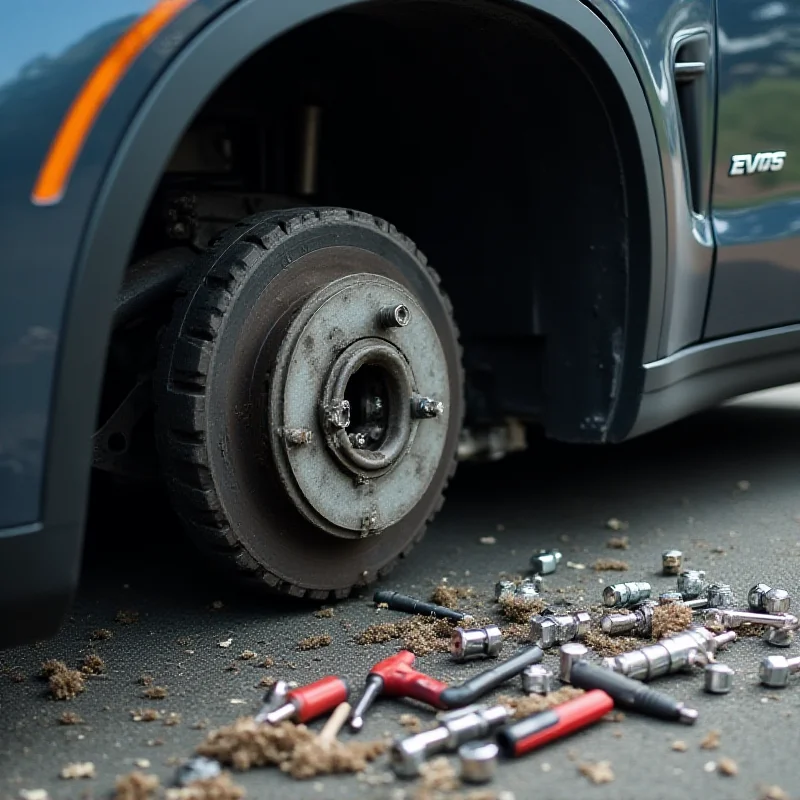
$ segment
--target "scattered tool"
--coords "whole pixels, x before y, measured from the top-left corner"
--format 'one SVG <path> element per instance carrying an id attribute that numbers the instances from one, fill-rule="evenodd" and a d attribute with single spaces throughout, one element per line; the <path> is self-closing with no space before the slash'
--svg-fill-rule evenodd
<path id="1" fill-rule="evenodd" d="M 541 664 L 534 664 L 525 668 L 521 674 L 522 689 L 528 694 L 534 694 L 546 695 L 552 690 L 554 677 L 552 670 Z"/>
<path id="2" fill-rule="evenodd" d="M 428 616 L 459 621 L 473 618 L 472 615 L 427 602 L 397 592 L 380 590 L 375 592 L 373 599 L 376 604 L 386 604 L 390 609 Z"/>
<path id="3" fill-rule="evenodd" d="M 761 662 L 759 668 L 759 678 L 761 683 L 766 686 L 773 688 L 785 688 L 788 684 L 790 675 L 800 671 L 800 656 L 788 659 L 782 656 L 766 656 Z"/>
<path id="4" fill-rule="evenodd" d="M 683 552 L 673 548 L 672 550 L 667 550 L 662 553 L 662 571 L 664 575 L 677 575 L 681 570 Z"/>
<path id="5" fill-rule="evenodd" d="M 629 582 L 611 585 L 606 587 L 603 591 L 603 602 L 606 607 L 618 607 L 633 606 L 650 597 L 652 589 L 651 584 L 641 581 L 639 582 Z"/>
<path id="6" fill-rule="evenodd" d="M 685 707 L 685 704 L 660 691 L 650 688 L 638 681 L 591 663 L 585 660 L 579 660 L 572 663 L 570 678 L 572 685 L 587 690 L 601 689 L 613 698 L 615 705 L 621 708 L 661 719 L 672 721 L 679 721 L 686 724 L 694 724 L 698 717 L 697 710 Z"/>
<path id="7" fill-rule="evenodd" d="M 498 746 L 492 742 L 467 742 L 459 747 L 458 752 L 461 767 L 460 776 L 463 781 L 474 784 L 484 784 L 491 781 L 496 771 L 497 761 L 499 750 Z"/>
<path id="8" fill-rule="evenodd" d="M 753 612 L 726 610 L 711 608 L 706 610 L 704 618 L 706 624 L 724 628 L 728 630 L 747 624 L 759 625 L 780 628 L 795 628 L 798 624 L 798 617 L 787 613 L 779 614 L 765 614 Z"/>
<path id="9" fill-rule="evenodd" d="M 502 727 L 496 734 L 498 744 L 502 752 L 508 757 L 519 757 L 552 741 L 562 738 L 599 720 L 614 708 L 614 700 L 605 692 L 599 689 L 590 691 L 574 699 L 543 712 L 526 718 L 513 724 Z"/>
<path id="10" fill-rule="evenodd" d="M 604 659 L 603 666 L 637 680 L 648 680 L 687 669 L 697 664 L 709 662 L 719 647 L 736 640 L 736 632 L 730 631 L 716 635 L 704 627 L 696 627 L 665 638 L 653 645 Z"/>
<path id="11" fill-rule="evenodd" d="M 347 702 L 343 702 L 336 707 L 333 712 L 324 725 L 319 734 L 318 741 L 323 744 L 328 744 L 334 741 L 351 713 L 351 705 Z"/>
<path id="12" fill-rule="evenodd" d="M 706 598 L 709 606 L 718 609 L 735 609 L 737 605 L 737 600 L 730 585 L 724 584 L 712 584 L 707 587 L 706 594 Z"/>
<path id="13" fill-rule="evenodd" d="M 447 689 L 447 685 L 414 669 L 415 656 L 410 650 L 402 650 L 396 654 L 375 664 L 370 671 L 366 680 L 365 690 L 353 709 L 349 725 L 355 731 L 361 730 L 364 724 L 364 715 L 379 695 L 413 698 L 438 708 L 447 708 L 441 699 L 442 693 Z"/>
<path id="14" fill-rule="evenodd" d="M 716 694 L 725 694 L 730 692 L 732 688 L 734 672 L 732 668 L 724 664 L 715 662 L 706 665 L 704 669 L 704 688 L 707 693 Z"/>
<path id="15" fill-rule="evenodd" d="M 704 583 L 706 572 L 702 570 L 687 570 L 678 574 L 677 583 L 677 590 L 681 593 L 684 600 L 691 600 L 699 597 L 703 592 L 705 584 Z"/>
<path id="16" fill-rule="evenodd" d="M 666 605 L 672 603 L 683 603 L 683 595 L 677 591 L 668 591 L 660 594 L 658 600 L 659 605 Z"/>
<path id="17" fill-rule="evenodd" d="M 483 737 L 508 720 L 509 713 L 505 707 L 500 705 L 490 707 L 473 705 L 437 716 L 440 726 L 394 742 L 390 750 L 390 764 L 395 773 L 402 777 L 413 777 L 417 775 L 420 767 L 429 756 L 442 751 L 453 751 L 465 742 Z"/>
<path id="18" fill-rule="evenodd" d="M 450 651 L 453 661 L 462 662 L 478 657 L 497 657 L 502 650 L 504 642 L 502 632 L 498 626 L 490 625 L 482 628 L 466 629 L 459 627 L 454 629 L 450 642 Z"/>
<path id="19" fill-rule="evenodd" d="M 577 613 L 534 615 L 531 620 L 530 640 L 536 643 L 544 649 L 573 640 L 582 638 L 589 632 L 591 624 L 591 615 L 587 612 L 575 612 Z"/>
<path id="20" fill-rule="evenodd" d="M 286 694 L 284 704 L 265 714 L 256 716 L 256 721 L 274 724 L 290 718 L 297 722 L 307 722 L 333 709 L 341 703 L 347 701 L 349 694 L 349 687 L 345 680 L 336 676 L 328 676 L 313 683 L 291 690 Z"/>
<path id="21" fill-rule="evenodd" d="M 579 661 L 585 659 L 588 654 L 588 649 L 582 644 L 575 642 L 570 642 L 561 646 L 559 656 L 560 656 L 559 667 L 559 679 L 565 683 L 569 683 L 573 665 Z"/>
<path id="22" fill-rule="evenodd" d="M 285 680 L 277 680 L 264 695 L 261 708 L 254 718 L 256 722 L 260 723 L 267 722 L 266 718 L 269 713 L 284 705 L 285 705 L 290 688 Z"/>
<path id="23" fill-rule="evenodd" d="M 530 566 L 535 574 L 544 575 L 554 573 L 562 559 L 562 553 L 555 549 L 551 550 L 540 550 L 531 557 L 530 562 Z"/>
<path id="24" fill-rule="evenodd" d="M 519 582 L 513 595 L 522 600 L 532 600 L 540 597 L 539 590 L 541 586 L 542 582 L 541 576 L 537 574 L 532 578 L 526 578 Z"/>
<path id="25" fill-rule="evenodd" d="M 794 643 L 796 634 L 794 628 L 790 627 L 782 628 L 769 628 L 762 634 L 762 640 L 773 646 L 782 647 L 789 647 Z"/>
<path id="26" fill-rule="evenodd" d="M 641 636 L 650 636 L 652 629 L 653 605 L 643 605 L 639 608 L 634 610 L 604 615 L 600 621 L 602 631 L 608 635 L 618 635 L 624 633 L 630 633 Z"/>
<path id="27" fill-rule="evenodd" d="M 788 612 L 791 606 L 791 597 L 787 591 L 782 589 L 774 589 L 765 584 L 761 583 L 752 587 L 748 593 L 748 604 L 751 610 L 757 612 L 764 612 L 770 614 L 776 614 Z"/>

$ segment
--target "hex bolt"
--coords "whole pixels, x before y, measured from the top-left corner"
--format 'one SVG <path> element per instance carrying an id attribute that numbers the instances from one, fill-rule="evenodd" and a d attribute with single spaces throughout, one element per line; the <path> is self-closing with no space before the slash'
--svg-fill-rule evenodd
<path id="1" fill-rule="evenodd" d="M 570 683 L 572 667 L 575 662 L 585 659 L 588 653 L 588 648 L 577 642 L 570 642 L 561 646 L 559 653 L 560 658 L 559 665 L 559 679 L 565 683 Z"/>
<path id="2" fill-rule="evenodd" d="M 737 605 L 736 598 L 730 585 L 724 584 L 712 584 L 707 587 L 706 595 L 708 606 L 719 609 L 735 609 Z"/>
<path id="3" fill-rule="evenodd" d="M 783 656 L 777 655 L 764 657 L 759 666 L 759 678 L 761 683 L 766 686 L 773 688 L 784 688 L 788 683 L 790 675 L 800 671 L 800 656 L 788 659 Z"/>
<path id="4" fill-rule="evenodd" d="M 707 693 L 716 694 L 726 694 L 732 690 L 734 671 L 728 666 L 721 663 L 715 662 L 707 664 L 704 669 L 704 688 Z"/>
<path id="5" fill-rule="evenodd" d="M 528 694 L 537 694 L 544 695 L 552 691 L 554 674 L 550 669 L 542 664 L 533 664 L 525 668 L 521 675 L 522 689 Z"/>
<path id="6" fill-rule="evenodd" d="M 530 640 L 538 644 L 543 649 L 582 638 L 590 631 L 591 617 L 588 612 L 577 612 L 577 613 L 558 615 L 560 614 L 536 615 L 532 617 L 531 622 Z"/>
<path id="7" fill-rule="evenodd" d="M 503 637 L 500 628 L 495 625 L 490 625 L 485 627 L 468 629 L 457 627 L 453 630 L 450 642 L 450 651 L 452 659 L 457 662 L 463 662 L 480 656 L 497 657 L 503 649 Z"/>
<path id="8" fill-rule="evenodd" d="M 531 557 L 530 561 L 530 565 L 534 573 L 541 575 L 551 574 L 555 572 L 562 559 L 562 553 L 556 549 L 550 550 L 540 550 Z"/>
<path id="9" fill-rule="evenodd" d="M 298 446 L 310 444 L 313 440 L 313 435 L 312 431 L 306 428 L 284 428 L 282 432 L 285 441 L 291 446 Z"/>
<path id="10" fill-rule="evenodd" d="M 725 610 L 711 608 L 706 610 L 704 617 L 704 623 L 727 629 L 736 628 L 745 624 L 761 625 L 778 628 L 792 628 L 798 626 L 798 618 L 790 614 L 764 614 L 752 612 Z"/>
<path id="11" fill-rule="evenodd" d="M 771 590 L 771 587 L 763 583 L 759 583 L 750 588 L 748 595 L 748 602 L 749 608 L 753 611 L 764 611 L 763 604 L 763 598 L 766 593 Z"/>
<path id="12" fill-rule="evenodd" d="M 495 600 L 498 601 L 505 597 L 510 597 L 516 592 L 516 582 L 509 580 L 500 580 L 495 585 Z"/>
<path id="13" fill-rule="evenodd" d="M 611 585 L 606 587 L 603 591 L 603 602 L 606 607 L 622 607 L 634 605 L 650 597 L 652 588 L 650 584 L 646 582 L 641 581 L 639 582 L 629 582 Z"/>
<path id="14" fill-rule="evenodd" d="M 600 621 L 603 632 L 609 635 L 616 635 L 630 632 L 642 636 L 649 636 L 652 630 L 653 606 L 648 604 L 632 611 L 610 614 L 603 616 Z"/>
<path id="15" fill-rule="evenodd" d="M 660 594 L 658 599 L 659 605 L 666 605 L 672 603 L 683 603 L 683 597 L 681 593 L 676 591 L 668 591 Z"/>
<path id="16" fill-rule="evenodd" d="M 350 425 L 351 417 L 350 412 L 351 412 L 349 400 L 340 400 L 332 403 L 325 408 L 325 417 L 326 421 L 331 428 L 338 429 L 345 429 Z"/>
<path id="17" fill-rule="evenodd" d="M 444 412 L 444 403 L 429 397 L 414 394 L 411 400 L 411 413 L 413 418 L 420 419 L 428 419 L 442 416 Z"/>
<path id="18" fill-rule="evenodd" d="M 514 596 L 522 600 L 530 600 L 539 598 L 539 588 L 541 587 L 542 579 L 538 574 L 534 579 L 523 579 L 515 588 Z"/>
<path id="19" fill-rule="evenodd" d="M 399 304 L 394 306 L 384 306 L 379 310 L 378 319 L 380 325 L 385 328 L 400 327 L 404 327 L 408 325 L 411 319 L 411 314 L 410 309 L 405 305 Z"/>
<path id="20" fill-rule="evenodd" d="M 786 628 L 767 628 L 762 637 L 763 641 L 773 646 L 780 647 L 789 647 L 795 642 L 795 629 L 788 627 Z"/>
<path id="21" fill-rule="evenodd" d="M 687 570 L 678 574 L 677 583 L 677 589 L 682 595 L 684 600 L 691 600 L 699 597 L 703 591 L 706 572 L 702 570 Z"/>
<path id="22" fill-rule="evenodd" d="M 765 612 L 769 614 L 776 614 L 788 612 L 791 605 L 791 597 L 787 591 L 782 589 L 774 589 L 762 583 L 752 587 L 748 593 L 748 603 L 751 610 L 758 612 Z"/>
<path id="23" fill-rule="evenodd" d="M 667 550 L 662 553 L 662 570 L 664 575 L 677 575 L 681 571 L 683 551 L 675 549 Z"/>

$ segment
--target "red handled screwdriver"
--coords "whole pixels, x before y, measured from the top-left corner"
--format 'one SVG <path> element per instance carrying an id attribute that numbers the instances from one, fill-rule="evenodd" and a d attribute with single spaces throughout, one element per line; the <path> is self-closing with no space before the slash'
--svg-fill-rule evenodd
<path id="1" fill-rule="evenodd" d="M 336 676 L 328 676 L 313 683 L 289 691 L 285 697 L 285 703 L 263 715 L 258 715 L 267 723 L 274 724 L 290 718 L 297 722 L 306 722 L 332 710 L 341 703 L 346 702 L 349 696 L 349 688 L 346 681 Z"/>
<path id="2" fill-rule="evenodd" d="M 497 732 L 497 742 L 504 754 L 510 757 L 519 757 L 547 743 L 562 738 L 599 720 L 614 708 L 614 700 L 605 692 L 599 689 L 590 691 L 574 699 L 541 713 L 526 718 L 516 723 L 505 726 Z"/>

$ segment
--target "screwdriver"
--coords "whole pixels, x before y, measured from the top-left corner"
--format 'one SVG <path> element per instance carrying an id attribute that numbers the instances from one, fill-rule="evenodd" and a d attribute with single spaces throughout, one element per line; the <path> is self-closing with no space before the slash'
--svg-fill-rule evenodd
<path id="1" fill-rule="evenodd" d="M 601 689 L 613 698 L 616 706 L 657 718 L 689 724 L 694 724 L 698 717 L 697 709 L 689 708 L 665 693 L 650 688 L 643 683 L 586 661 L 575 661 L 571 668 L 571 684 L 584 689 Z"/>
<path id="2" fill-rule="evenodd" d="M 290 718 L 297 722 L 306 722 L 334 709 L 338 705 L 347 701 L 349 696 L 349 687 L 345 680 L 336 676 L 328 676 L 313 683 L 289 691 L 285 697 L 285 703 L 264 715 L 261 720 L 270 724 L 274 724 Z"/>
<path id="3" fill-rule="evenodd" d="M 376 604 L 385 604 L 391 609 L 416 614 L 460 621 L 473 618 L 472 615 L 431 603 L 426 602 L 394 591 L 380 590 L 375 592 L 373 599 Z"/>

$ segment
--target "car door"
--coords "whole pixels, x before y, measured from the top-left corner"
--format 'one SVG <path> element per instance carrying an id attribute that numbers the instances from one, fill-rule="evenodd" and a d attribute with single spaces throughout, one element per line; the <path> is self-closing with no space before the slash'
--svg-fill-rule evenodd
<path id="1" fill-rule="evenodd" d="M 800 322 L 800 0 L 717 0 L 718 105 L 712 197 L 712 216 L 718 249 L 704 333 L 705 338 L 715 338 Z"/>

